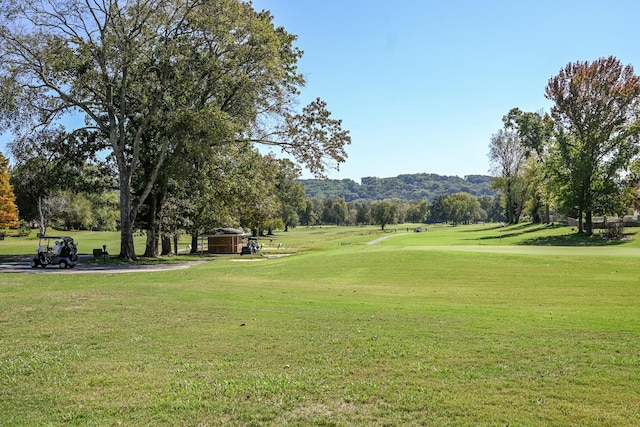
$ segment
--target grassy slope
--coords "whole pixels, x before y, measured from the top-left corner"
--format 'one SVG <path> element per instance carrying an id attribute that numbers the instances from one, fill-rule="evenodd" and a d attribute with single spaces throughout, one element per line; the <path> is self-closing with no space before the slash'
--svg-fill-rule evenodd
<path id="1" fill-rule="evenodd" d="M 586 425 L 629 425 L 640 418 L 640 316 L 637 309 L 640 291 L 637 263 L 638 239 L 616 244 L 574 237 L 567 228 L 524 227 L 431 227 L 427 233 L 407 233 L 405 227 L 385 234 L 371 227 L 298 229 L 273 237 L 273 248 L 280 242 L 296 256 L 252 262 L 238 262 L 256 258 L 231 257 L 174 272 L 58 276 L 1 274 L 0 280 L 0 425 L 141 425 L 217 425 L 225 422 L 236 425 Z M 365 243 L 382 236 L 393 236 L 373 246 Z M 520 246 L 525 240 L 538 246 Z"/>

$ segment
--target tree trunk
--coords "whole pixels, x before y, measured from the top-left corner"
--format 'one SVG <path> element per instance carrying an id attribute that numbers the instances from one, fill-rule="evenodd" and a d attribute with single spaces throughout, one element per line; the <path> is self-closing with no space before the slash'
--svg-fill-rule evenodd
<path id="1" fill-rule="evenodd" d="M 39 235 L 46 235 L 46 231 L 47 225 L 45 217 L 42 209 L 43 197 L 40 195 L 38 198 L 38 211 L 40 219 L 39 230 Z"/>
<path id="2" fill-rule="evenodd" d="M 121 247 L 119 257 L 124 259 L 133 261 L 137 260 L 135 253 L 134 243 L 133 239 L 135 215 L 132 211 L 130 188 L 128 184 L 128 178 L 125 174 L 121 172 L 120 179 L 120 201 L 121 223 Z"/>
<path id="3" fill-rule="evenodd" d="M 585 230 L 585 234 L 586 236 L 590 236 L 594 233 L 593 232 L 592 213 L 593 212 L 589 209 L 586 213 Z"/>
<path id="4" fill-rule="evenodd" d="M 166 256 L 166 255 L 170 255 L 172 252 L 171 244 L 171 240 L 170 236 L 166 235 L 162 235 L 162 250 L 161 255 Z"/>
<path id="5" fill-rule="evenodd" d="M 191 249 L 190 253 L 193 254 L 197 254 L 198 252 L 199 246 L 198 248 L 199 243 L 198 242 L 199 236 L 197 232 L 191 234 Z"/>
<path id="6" fill-rule="evenodd" d="M 178 247 L 179 235 L 180 234 L 176 233 L 173 235 L 174 253 L 176 255 L 178 255 Z"/>
<path id="7" fill-rule="evenodd" d="M 514 200 L 512 213 L 513 217 L 511 224 L 519 224 L 519 220 L 522 212 L 521 206 L 519 206 Z"/>
<path id="8" fill-rule="evenodd" d="M 159 227 L 156 220 L 157 210 L 157 201 L 156 197 L 151 196 L 148 199 L 147 207 L 148 205 L 147 234 L 145 252 L 143 256 L 147 257 L 156 258 L 158 257 Z"/>
<path id="9" fill-rule="evenodd" d="M 546 221 L 545 220 L 541 211 L 543 207 L 539 197 L 535 196 L 534 195 L 533 206 L 531 210 L 532 222 L 536 224 L 544 223 Z"/>
<path id="10" fill-rule="evenodd" d="M 583 212 L 582 209 L 579 209 L 578 214 L 578 219 L 577 217 L 578 223 L 578 233 L 583 233 L 583 225 L 582 216 Z"/>
<path id="11" fill-rule="evenodd" d="M 550 224 L 550 205 L 547 203 L 545 206 L 544 223 L 546 224 Z"/>
<path id="12" fill-rule="evenodd" d="M 143 256 L 148 257 L 154 258 L 158 257 L 158 228 L 155 224 L 146 230 L 147 235 L 146 242 L 145 252 Z"/>

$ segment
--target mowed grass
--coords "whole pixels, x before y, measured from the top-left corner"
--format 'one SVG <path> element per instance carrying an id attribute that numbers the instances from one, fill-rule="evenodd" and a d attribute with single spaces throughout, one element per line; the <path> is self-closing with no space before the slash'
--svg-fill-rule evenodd
<path id="1" fill-rule="evenodd" d="M 109 253 L 116 255 L 120 252 L 120 232 L 114 232 L 71 231 L 64 231 L 52 229 L 47 229 L 47 236 L 71 236 L 77 244 L 79 254 L 92 254 L 93 248 L 102 249 L 104 244 Z M 33 229 L 28 237 L 16 237 L 14 233 L 7 236 L 4 240 L 0 241 L 0 258 L 9 256 L 24 255 L 32 256 L 36 254 L 38 245 L 40 241 L 38 237 L 38 230 Z M 134 238 L 136 248 L 136 252 L 141 254 L 144 252 L 145 236 L 139 235 Z M 184 246 L 186 246 L 188 238 L 184 237 Z M 54 245 L 55 239 L 51 239 L 50 245 Z"/>
<path id="2" fill-rule="evenodd" d="M 240 257 L 217 258 L 189 269 L 153 273 L 36 275 L 0 274 L 0 425 L 259 425 L 608 426 L 637 425 L 640 419 L 640 269 L 635 231 L 623 243 L 576 237 L 569 228 L 528 225 L 502 228 L 494 226 L 430 227 L 426 233 L 413 233 L 411 225 L 381 232 L 372 227 L 295 229 L 272 237 L 271 247 L 282 243 L 291 256 L 278 258 Z M 380 237 L 388 238 L 374 245 L 365 244 Z"/>

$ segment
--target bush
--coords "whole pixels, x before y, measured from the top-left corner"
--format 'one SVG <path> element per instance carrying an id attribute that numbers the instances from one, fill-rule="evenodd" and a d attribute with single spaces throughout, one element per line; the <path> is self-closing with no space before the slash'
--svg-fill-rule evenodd
<path id="1" fill-rule="evenodd" d="M 624 235 L 624 226 L 622 222 L 608 222 L 606 225 L 606 231 L 603 237 L 609 239 L 621 239 Z"/>
<path id="2" fill-rule="evenodd" d="M 18 229 L 17 234 L 18 237 L 27 237 L 29 236 L 31 232 L 31 228 L 27 222 L 23 221 L 22 221 Z"/>

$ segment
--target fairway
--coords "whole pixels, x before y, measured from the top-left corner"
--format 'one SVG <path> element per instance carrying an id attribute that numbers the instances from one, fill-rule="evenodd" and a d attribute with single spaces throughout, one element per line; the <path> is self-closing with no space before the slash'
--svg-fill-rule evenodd
<path id="1" fill-rule="evenodd" d="M 607 258 L 611 256 L 616 257 L 620 256 L 625 257 L 640 257 L 640 248 L 618 247 L 597 247 L 593 248 L 577 247 L 519 246 L 466 246 L 458 245 L 456 246 L 408 246 L 407 250 L 442 251 L 475 252 L 502 254 L 539 255 L 552 255 L 574 257 L 589 256 L 598 257 L 602 256 Z"/>
<path id="2" fill-rule="evenodd" d="M 290 256 L 269 258 L 216 257 L 190 268 L 175 271 L 57 275 L 0 274 L 0 426 L 55 425 L 270 425 L 589 426 L 635 425 L 640 418 L 640 277 L 638 243 L 634 231 L 624 243 L 575 240 L 567 227 L 528 226 L 504 228 L 488 226 L 432 227 L 425 233 L 412 233 L 401 227 L 384 233 L 372 227 L 297 229 L 271 237 L 274 255 L 280 242 Z M 548 246 L 549 241 L 566 243 L 562 246 Z M 253 258 L 261 262 L 233 262 Z"/>

